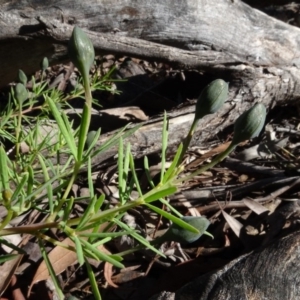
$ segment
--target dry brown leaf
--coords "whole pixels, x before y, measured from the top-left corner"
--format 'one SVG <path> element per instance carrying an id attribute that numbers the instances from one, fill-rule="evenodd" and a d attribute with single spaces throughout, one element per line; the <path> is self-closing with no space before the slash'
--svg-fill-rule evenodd
<path id="1" fill-rule="evenodd" d="M 139 107 L 135 106 L 129 106 L 127 107 L 122 107 L 106 109 L 99 111 L 100 115 L 104 113 L 107 113 L 108 115 L 117 116 L 118 118 L 130 121 L 134 120 L 137 121 L 147 121 L 149 118 Z"/>
<path id="2" fill-rule="evenodd" d="M 109 285 L 113 287 L 118 288 L 119 286 L 115 284 L 112 280 L 113 272 L 113 265 L 107 262 L 104 265 L 104 275 L 105 279 Z"/>
<path id="3" fill-rule="evenodd" d="M 225 219 L 230 227 L 236 235 L 238 237 L 240 237 L 241 230 L 243 226 L 240 222 L 228 214 L 224 211 L 222 209 L 222 213 Z"/>
<path id="4" fill-rule="evenodd" d="M 4 293 L 8 286 L 11 280 L 13 275 L 14 275 L 15 271 L 19 265 L 20 262 L 23 257 L 24 256 L 20 254 L 15 257 L 15 258 L 5 262 L 4 264 L 0 266 L 0 296 Z"/>
<path id="5" fill-rule="evenodd" d="M 52 265 L 54 271 L 56 275 L 60 274 L 61 273 L 68 267 L 74 264 L 77 260 L 77 256 L 75 252 L 69 250 L 59 246 L 56 246 L 48 255 L 50 261 Z M 45 262 L 43 261 L 42 261 L 36 272 L 32 281 L 29 288 L 27 296 L 29 297 L 32 288 L 34 284 L 38 282 L 43 280 L 47 280 L 50 276 L 50 275 Z M 72 240 L 68 238 L 66 238 L 62 243 L 69 246 L 74 246 L 74 244 Z"/>
<path id="6" fill-rule="evenodd" d="M 226 150 L 230 144 L 230 142 L 229 142 L 219 145 L 213 149 L 202 155 L 200 158 L 196 159 L 186 166 L 187 169 L 197 167 L 203 162 L 208 159 Z"/>
<path id="7" fill-rule="evenodd" d="M 119 271 L 121 272 L 114 276 L 112 276 L 112 280 L 117 283 L 124 283 L 129 282 L 138 278 L 146 276 L 145 275 L 145 273 L 140 271 L 135 271 L 141 267 L 141 265 L 134 265 L 136 266 L 127 267 Z"/>
<path id="8" fill-rule="evenodd" d="M 60 246 L 56 246 L 48 255 L 49 260 L 51 264 L 56 275 L 61 273 L 68 267 L 76 263 L 77 261 L 77 256 L 76 252 L 67 249 Z M 43 280 L 47 280 L 50 276 L 46 265 L 44 261 L 42 261 L 36 272 L 29 288 L 27 296 L 29 297 L 32 288 L 34 284 L 38 282 Z M 72 240 L 67 237 L 62 243 L 68 246 L 76 247 L 75 246 Z M 106 254 L 112 254 L 102 245 L 100 245 L 96 248 Z M 100 226 L 99 232 L 108 225 L 104 223 Z M 88 230 L 85 232 L 90 232 L 93 230 Z"/>
<path id="9" fill-rule="evenodd" d="M 269 210 L 264 206 L 258 202 L 255 201 L 251 199 L 248 198 L 243 200 L 244 204 L 255 213 L 258 215 L 263 214 L 261 213 L 269 212 Z"/>

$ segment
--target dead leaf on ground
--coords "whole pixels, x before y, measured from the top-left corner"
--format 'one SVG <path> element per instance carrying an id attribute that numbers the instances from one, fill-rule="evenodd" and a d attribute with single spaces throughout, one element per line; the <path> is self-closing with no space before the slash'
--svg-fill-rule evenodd
<path id="1" fill-rule="evenodd" d="M 57 275 L 61 273 L 68 267 L 76 263 L 77 259 L 77 254 L 74 252 L 62 247 L 58 246 L 56 246 L 48 255 L 50 261 L 52 265 L 54 271 L 56 275 Z M 34 284 L 40 281 L 49 279 L 50 275 L 45 262 L 43 261 L 42 261 L 36 272 L 32 281 L 29 288 L 27 296 L 29 297 L 32 288 Z M 72 240 L 68 238 L 66 238 L 62 243 L 69 246 L 74 246 L 74 244 Z"/>
<path id="2" fill-rule="evenodd" d="M 70 266 L 77 262 L 77 256 L 76 252 L 67 249 L 60 246 L 56 246 L 48 255 L 49 260 L 51 264 L 56 275 L 60 274 Z M 42 261 L 38 268 L 30 285 L 27 296 L 29 297 L 32 288 L 34 284 L 40 282 L 38 281 L 46 280 L 51 277 L 46 265 L 45 261 Z M 67 238 L 61 242 L 68 246 L 76 247 L 70 238 Z M 97 249 L 109 255 L 112 254 L 102 245 L 98 245 Z M 101 225 L 99 232 L 108 225 L 105 223 Z M 91 230 L 87 230 L 86 232 L 91 232 Z"/>
<path id="3" fill-rule="evenodd" d="M 237 237 L 240 237 L 241 229 L 243 228 L 243 224 L 242 224 L 237 220 L 228 214 L 224 211 L 222 209 L 222 213 L 225 219 L 230 227 L 233 231 Z"/>
<path id="4" fill-rule="evenodd" d="M 253 200 L 249 198 L 243 200 L 244 204 L 255 213 L 258 215 L 270 211 L 267 208 L 258 202 Z"/>
<path id="5" fill-rule="evenodd" d="M 104 265 L 104 275 L 105 279 L 109 285 L 113 287 L 118 288 L 119 286 L 115 284 L 112 280 L 113 270 L 113 265 L 107 262 Z"/>
<path id="6" fill-rule="evenodd" d="M 20 254 L 16 254 L 18 255 L 14 258 L 10 260 L 5 262 L 4 264 L 0 266 L 0 296 L 4 293 L 8 286 L 13 276 L 23 257 L 24 256 Z"/>
<path id="7" fill-rule="evenodd" d="M 203 162 L 208 159 L 214 156 L 219 154 L 227 149 L 231 142 L 229 142 L 219 145 L 213 149 L 212 149 L 204 154 L 199 158 L 196 159 L 190 163 L 185 167 L 188 169 L 192 169 L 199 166 Z"/>

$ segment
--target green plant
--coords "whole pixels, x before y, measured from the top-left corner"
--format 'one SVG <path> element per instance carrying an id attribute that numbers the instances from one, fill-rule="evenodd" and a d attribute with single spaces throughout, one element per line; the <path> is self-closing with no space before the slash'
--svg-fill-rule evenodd
<path id="1" fill-rule="evenodd" d="M 96 89 L 105 89 L 105 83 L 110 78 L 90 82 L 89 72 L 94 60 L 94 49 L 87 35 L 79 28 L 75 27 L 69 45 L 70 57 L 82 76 L 83 89 L 78 88 L 73 94 L 66 96 L 54 89 L 47 89 L 47 83 L 42 81 L 38 84 L 32 77 L 33 87 L 29 94 L 24 84 L 28 80 L 19 72 L 20 83 L 11 92 L 9 102 L 0 119 L 0 132 L 3 139 L 12 142 L 15 146 L 15 156 L 11 157 L 5 150 L 3 143 L 0 147 L 0 182 L 1 200 L 7 211 L 7 215 L 0 223 L 0 237 L 13 234 L 28 233 L 37 238 L 50 274 L 61 297 L 64 297 L 45 249 L 45 243 L 50 242 L 54 245 L 76 252 L 79 264 L 86 266 L 95 298 L 101 298 L 93 271 L 87 259 L 92 258 L 110 263 L 116 267 L 123 268 L 122 257 L 130 252 L 145 247 L 160 255 L 164 255 L 153 246 L 163 240 L 151 243 L 123 222 L 122 218 L 128 210 L 141 205 L 145 206 L 173 222 L 168 231 L 166 240 L 191 243 L 205 233 L 209 223 L 205 218 L 184 217 L 164 199 L 174 193 L 182 183 L 217 163 L 232 151 L 239 142 L 257 135 L 263 126 L 266 112 L 260 104 L 244 114 L 237 120 L 232 145 L 211 163 L 189 175 L 184 175 L 182 161 L 190 142 L 199 119 L 210 113 L 216 112 L 227 98 L 228 86 L 223 80 L 216 80 L 202 92 L 196 107 L 195 119 L 184 143 L 179 146 L 169 168 L 166 168 L 166 152 L 168 144 L 167 117 L 165 113 L 162 131 L 162 165 L 159 184 L 155 184 L 151 178 L 147 156 L 144 161 L 145 171 L 151 188 L 145 191 L 140 186 L 130 145 L 123 146 L 124 139 L 140 127 L 125 127 L 101 145 L 97 145 L 101 130 L 89 132 L 91 118 L 92 98 L 91 90 Z M 91 177 L 93 157 L 119 143 L 118 160 L 118 184 L 120 204 L 110 209 L 106 204 L 104 195 L 96 195 Z M 104 244 L 120 235 L 130 235 L 139 242 L 140 246 L 127 252 L 108 255 L 98 249 L 98 244 Z M 70 100 L 84 94 L 85 102 L 79 127 L 75 129 L 62 109 Z M 88 183 L 90 196 L 85 198 L 73 197 L 70 192 L 73 185 L 83 167 L 87 169 Z M 42 221 L 38 223 L 7 228 L 8 224 L 23 213 L 36 209 L 43 215 Z M 73 240 L 73 246 L 62 243 L 48 235 L 48 230 L 53 228 Z M 70 217 L 75 203 L 81 200 L 86 200 L 88 205 L 81 217 Z M 105 223 L 118 225 L 120 232 L 110 232 L 111 225 L 99 232 L 99 228 Z M 35 122 L 27 113 L 35 110 L 42 112 Z M 167 208 L 168 212 L 152 204 L 159 199 Z M 25 155 L 20 147 L 24 143 L 30 148 Z M 60 158 L 63 153 L 69 158 L 61 166 Z M 129 199 L 133 190 L 138 192 L 138 199 Z M 260 115 L 254 124 L 251 116 L 259 111 Z M 41 131 L 47 126 L 51 128 L 41 137 Z M 42 68 L 43 74 L 48 65 L 44 60 Z M 49 121 L 50 113 L 55 118 L 55 123 Z M 239 133 L 242 128 L 246 128 L 241 137 Z M 13 247 L 22 253 L 22 248 Z M 45 101 L 40 104 L 40 97 Z M 22 129 L 27 124 L 28 130 Z M 46 198 L 47 206 L 43 205 Z"/>

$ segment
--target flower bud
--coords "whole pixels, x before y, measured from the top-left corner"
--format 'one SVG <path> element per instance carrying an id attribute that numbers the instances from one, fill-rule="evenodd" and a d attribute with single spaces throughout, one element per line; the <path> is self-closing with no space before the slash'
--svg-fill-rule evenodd
<path id="1" fill-rule="evenodd" d="M 257 103 L 251 108 L 243 113 L 236 121 L 234 125 L 234 134 L 232 142 L 233 145 L 237 145 L 242 142 L 250 139 L 255 137 L 259 135 L 264 125 L 266 117 L 266 110 L 265 106 L 261 103 Z"/>
<path id="2" fill-rule="evenodd" d="M 217 79 L 212 82 L 204 88 L 199 97 L 196 106 L 195 119 L 199 119 L 208 114 L 210 114 L 214 113 L 222 107 L 224 103 L 228 96 L 228 85 L 225 81 L 221 79 Z"/>
<path id="3" fill-rule="evenodd" d="M 210 222 L 204 217 L 185 216 L 181 219 L 190 225 L 198 229 L 199 233 L 195 233 L 183 228 L 178 225 L 174 223 L 170 226 L 166 233 L 160 238 L 160 241 L 173 241 L 178 242 L 184 244 L 192 243 L 199 239 L 202 235 L 206 233 L 206 230 L 210 224 Z"/>
<path id="4" fill-rule="evenodd" d="M 18 77 L 19 82 L 23 84 L 24 85 L 28 84 L 27 83 L 27 77 L 25 73 L 21 70 L 19 68 Z"/>
<path id="5" fill-rule="evenodd" d="M 15 88 L 15 97 L 19 104 L 21 106 L 24 101 L 28 98 L 28 92 L 24 85 L 22 83 L 18 83 Z"/>
<path id="6" fill-rule="evenodd" d="M 41 69 L 43 73 L 49 66 L 49 62 L 47 57 L 44 57 L 42 61 L 40 67 L 41 65 Z"/>
<path id="7" fill-rule="evenodd" d="M 92 131 L 88 132 L 88 133 L 86 141 L 86 147 L 89 148 L 92 144 L 94 141 L 95 137 L 97 133 L 97 131 Z"/>
<path id="8" fill-rule="evenodd" d="M 69 44 L 68 52 L 71 59 L 74 64 L 78 69 L 80 72 L 82 76 L 84 76 L 88 75 L 90 69 L 93 63 L 95 54 L 94 52 L 94 48 L 92 43 L 88 36 L 82 30 L 76 26 L 75 26 L 73 30 L 71 38 Z"/>

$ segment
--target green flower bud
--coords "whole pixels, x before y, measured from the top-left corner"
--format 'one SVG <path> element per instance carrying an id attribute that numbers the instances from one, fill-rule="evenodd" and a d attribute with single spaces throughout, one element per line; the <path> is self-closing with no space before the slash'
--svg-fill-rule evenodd
<path id="1" fill-rule="evenodd" d="M 164 235 L 159 238 L 159 242 L 173 241 L 178 242 L 182 244 L 186 244 L 194 242 L 200 238 L 203 234 L 207 234 L 206 230 L 210 224 L 210 222 L 204 217 L 185 216 L 181 219 L 190 225 L 191 225 L 197 229 L 198 229 L 199 233 L 194 233 L 190 231 L 185 229 L 174 223 L 171 225 Z"/>
<path id="2" fill-rule="evenodd" d="M 266 117 L 266 110 L 265 106 L 261 103 L 257 103 L 250 109 L 244 112 L 236 121 L 234 125 L 234 134 L 232 142 L 233 145 L 237 145 L 242 142 L 258 136 L 262 129 L 264 125 Z"/>
<path id="3" fill-rule="evenodd" d="M 6 189 L 2 191 L 2 195 L 3 199 L 7 202 L 9 202 L 12 196 L 12 194 L 10 190 Z"/>
<path id="4" fill-rule="evenodd" d="M 212 82 L 204 88 L 199 97 L 196 106 L 195 119 L 200 119 L 205 115 L 214 113 L 222 107 L 224 103 L 228 96 L 228 85 L 225 81 L 221 79 L 217 79 Z"/>
<path id="5" fill-rule="evenodd" d="M 80 72 L 82 76 L 84 76 L 88 75 L 90 69 L 93 63 L 95 55 L 94 50 L 93 44 L 89 38 L 81 29 L 76 26 L 75 26 L 73 30 L 71 38 L 69 44 L 68 52 L 71 59 L 74 64 L 78 69 Z"/>
<path id="6" fill-rule="evenodd" d="M 19 82 L 23 84 L 24 85 L 28 84 L 27 83 L 27 77 L 25 73 L 21 70 L 19 68 L 18 77 Z"/>
<path id="7" fill-rule="evenodd" d="M 97 133 L 97 131 L 92 131 L 88 132 L 88 133 L 86 141 L 86 147 L 89 148 L 93 142 Z"/>
<path id="8" fill-rule="evenodd" d="M 17 101 L 18 101 L 20 106 L 21 106 L 24 101 L 28 98 L 28 92 L 24 85 L 22 83 L 18 83 L 15 88 L 15 97 Z"/>
<path id="9" fill-rule="evenodd" d="M 47 57 L 44 57 L 41 63 L 41 69 L 43 73 L 49 66 L 49 62 Z"/>

